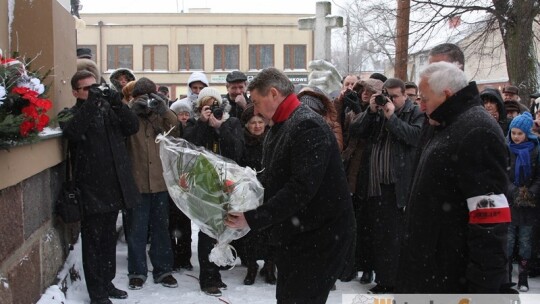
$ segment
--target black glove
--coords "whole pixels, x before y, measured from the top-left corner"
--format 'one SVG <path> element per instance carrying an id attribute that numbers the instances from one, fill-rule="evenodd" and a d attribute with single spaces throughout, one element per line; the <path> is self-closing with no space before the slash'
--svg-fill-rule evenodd
<path id="1" fill-rule="evenodd" d="M 157 101 L 157 105 L 156 105 L 150 108 L 157 113 L 157 114 L 162 115 L 167 112 L 168 108 L 169 109 L 167 105 L 167 101 L 162 97 L 157 94 L 153 93 L 150 93 L 149 95 L 150 99 L 153 99 Z"/>
<path id="2" fill-rule="evenodd" d="M 122 98 L 122 94 L 118 92 L 113 90 L 109 90 L 109 97 L 108 99 L 110 104 L 113 109 L 118 109 L 122 107 L 123 105 Z"/>
<path id="3" fill-rule="evenodd" d="M 357 92 L 356 92 L 352 90 L 348 90 L 344 95 L 344 102 L 345 106 L 349 108 L 356 114 L 360 113 L 361 112 L 360 101 Z"/>
<path id="4" fill-rule="evenodd" d="M 91 86 L 88 91 L 88 95 L 87 102 L 95 103 L 95 104 L 99 103 L 102 99 L 102 92 L 99 88 L 97 84 Z"/>

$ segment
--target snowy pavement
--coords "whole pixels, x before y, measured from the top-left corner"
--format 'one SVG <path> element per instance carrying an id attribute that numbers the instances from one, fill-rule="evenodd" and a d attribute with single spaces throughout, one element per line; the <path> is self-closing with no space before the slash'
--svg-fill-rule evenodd
<path id="1" fill-rule="evenodd" d="M 127 272 L 127 246 L 125 242 L 119 241 L 117 247 L 117 273 L 113 282 L 117 288 L 128 291 L 129 297 L 124 300 L 111 300 L 115 304 L 196 304 L 216 304 L 220 303 L 239 304 L 266 304 L 275 303 L 275 286 L 266 284 L 261 276 L 257 276 L 255 284 L 250 286 L 244 286 L 243 282 L 247 269 L 239 265 L 231 270 L 221 272 L 223 281 L 228 285 L 228 289 L 223 291 L 223 295 L 218 298 L 205 295 L 200 291 L 198 280 L 199 270 L 196 251 L 198 227 L 193 226 L 193 240 L 192 245 L 193 255 L 191 261 L 194 266 L 193 272 L 184 270 L 173 274 L 178 281 L 179 288 L 167 288 L 159 284 L 154 284 L 152 280 L 151 275 L 141 290 L 129 290 Z M 82 280 L 75 281 L 68 289 L 65 300 L 57 286 L 50 287 L 37 304 L 88 304 L 89 300 L 83 276 Z M 342 296 L 349 294 L 345 299 L 350 298 L 350 294 L 365 294 L 375 284 L 361 285 L 357 279 L 350 282 L 337 282 L 337 290 L 331 292 L 328 299 L 327 304 L 339 304 L 352 303 L 348 300 L 344 301 Z M 531 290 L 527 293 L 521 296 L 521 304 L 540 303 L 540 278 L 529 278 Z M 80 242 L 78 242 L 68 258 L 66 264 L 75 264 L 75 268 L 82 273 L 81 253 Z M 517 281 L 517 270 L 514 270 L 514 281 Z M 259 266 L 262 266 L 262 261 L 259 261 Z M 66 272 L 68 267 L 64 267 Z M 149 269 L 151 265 L 149 261 Z"/>

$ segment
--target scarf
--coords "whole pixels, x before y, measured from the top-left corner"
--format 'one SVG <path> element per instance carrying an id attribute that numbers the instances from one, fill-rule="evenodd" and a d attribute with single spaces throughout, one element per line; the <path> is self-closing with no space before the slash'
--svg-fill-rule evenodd
<path id="1" fill-rule="evenodd" d="M 272 118 L 272 120 L 275 124 L 283 122 L 288 119 L 291 114 L 297 107 L 301 105 L 295 94 L 290 94 L 282 101 L 276 110 Z"/>
<path id="2" fill-rule="evenodd" d="M 515 168 L 514 174 L 515 174 L 513 183 L 517 186 L 521 186 L 521 183 L 530 177 L 531 173 L 531 167 L 530 154 L 535 146 L 533 142 L 529 141 L 520 144 L 510 143 L 509 147 L 512 152 L 516 155 Z M 523 177 L 523 180 L 520 179 Z"/>

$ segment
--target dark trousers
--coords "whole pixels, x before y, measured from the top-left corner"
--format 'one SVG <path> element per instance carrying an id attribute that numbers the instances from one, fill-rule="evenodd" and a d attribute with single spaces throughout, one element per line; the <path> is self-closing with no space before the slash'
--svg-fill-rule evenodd
<path id="1" fill-rule="evenodd" d="M 208 236 L 204 232 L 199 231 L 198 238 L 198 256 L 200 268 L 199 282 L 201 288 L 216 286 L 217 282 L 221 281 L 221 276 L 219 272 L 219 267 L 212 262 L 209 261 L 209 255 L 214 246 L 217 242 L 216 240 Z"/>
<path id="2" fill-rule="evenodd" d="M 112 287 L 112 280 L 114 279 L 116 271 L 116 241 L 117 237 L 116 228 L 116 222 L 118 215 L 118 211 L 96 214 L 84 216 L 81 222 L 82 256 L 83 266 L 87 288 L 91 300 L 99 300 L 108 298 L 108 294 L 107 290 Z"/>
<path id="3" fill-rule="evenodd" d="M 169 196 L 169 231 L 174 258 L 173 268 L 177 269 L 183 266 L 189 265 L 192 254 L 191 245 L 192 240 L 191 237 L 192 233 L 191 228 L 191 220 L 180 210 Z"/>
<path id="4" fill-rule="evenodd" d="M 300 298 L 295 299 L 277 300 L 277 304 L 325 304 L 327 300 L 328 296 L 328 293 L 325 295 L 314 298 L 298 299 Z"/>
<path id="5" fill-rule="evenodd" d="M 401 232 L 404 226 L 402 209 L 398 208 L 396 202 L 395 188 L 394 185 L 385 185 L 381 184 L 381 189 L 382 195 L 378 197 L 370 197 L 368 200 L 368 212 L 370 216 L 370 224 L 372 239 L 372 255 L 374 268 L 376 275 L 376 283 L 380 284 L 387 287 L 394 287 L 396 283 L 397 266 L 398 266 Z"/>
<path id="6" fill-rule="evenodd" d="M 372 252 L 372 234 L 369 223 L 370 219 L 366 199 L 362 199 L 356 195 L 352 195 L 353 205 L 355 213 L 356 225 L 355 264 L 355 270 L 358 271 L 368 272 L 373 270 L 373 260 L 371 256 Z"/>

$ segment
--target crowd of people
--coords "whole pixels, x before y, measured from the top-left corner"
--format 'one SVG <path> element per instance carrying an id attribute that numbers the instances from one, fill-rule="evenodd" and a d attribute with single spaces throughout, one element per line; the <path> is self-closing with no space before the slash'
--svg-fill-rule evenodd
<path id="1" fill-rule="evenodd" d="M 518 262 L 518 291 L 528 291 L 528 273 L 536 246 L 537 202 L 540 195 L 540 154 L 538 136 L 540 129 L 540 96 L 531 96 L 530 104 L 519 100 L 519 87 L 508 85 L 501 91 L 489 87 L 479 92 L 475 82 L 469 82 L 464 73 L 464 55 L 455 44 L 442 44 L 431 50 L 428 64 L 416 84 L 376 73 L 366 80 L 354 75 L 344 76 L 339 94 L 329 94 L 315 86 L 295 86 L 281 70 L 265 68 L 248 83 L 246 75 L 238 70 L 227 74 L 226 94 L 211 86 L 204 72 L 193 72 L 188 80 L 186 96 L 171 101 L 167 87 L 159 86 L 147 77 L 137 79 L 129 69 L 119 69 L 110 74 L 109 87 L 98 86 L 106 83 L 87 50 L 78 51 L 78 70 L 70 81 L 76 104 L 58 115 L 72 158 L 73 175 L 82 195 L 83 215 L 81 226 L 83 265 L 91 304 L 111 304 L 110 298 L 125 299 L 129 293 L 114 286 L 117 215 L 122 212 L 123 232 L 128 245 L 129 290 L 143 289 L 148 276 L 147 243 L 154 283 L 170 288 L 179 287 L 172 273 L 181 269 L 192 270 L 191 222 L 172 201 L 165 184 L 156 136 L 172 129 L 168 136 L 179 137 L 259 172 L 257 177 L 265 188 L 264 203 L 253 211 L 229 213 L 225 220 L 227 227 L 252 229 L 246 236 L 233 242 L 240 259 L 247 270 L 243 285 L 253 285 L 259 272 L 258 259 L 265 262 L 260 272 L 267 284 L 276 284 L 277 303 L 324 303 L 336 280 L 375 284 L 370 293 L 513 293 L 512 264 Z M 208 259 L 216 240 L 199 231 L 197 248 L 201 292 L 216 297 L 228 286 L 221 280 L 220 267 Z"/>

